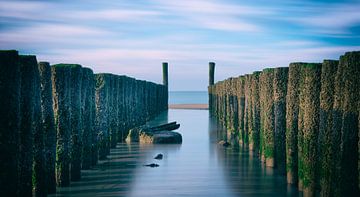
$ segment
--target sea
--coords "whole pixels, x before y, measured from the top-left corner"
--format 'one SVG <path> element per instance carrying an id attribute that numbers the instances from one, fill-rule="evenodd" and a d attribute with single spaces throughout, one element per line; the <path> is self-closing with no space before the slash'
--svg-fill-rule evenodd
<path id="1" fill-rule="evenodd" d="M 206 91 L 169 91 L 169 104 L 208 104 L 208 92 Z"/>
<path id="2" fill-rule="evenodd" d="M 182 134 L 183 144 L 158 144 L 154 145 L 134 143 L 129 144 L 123 143 L 118 143 L 117 147 L 111 150 L 107 160 L 101 161 L 92 170 L 83 170 L 81 181 L 71 183 L 70 187 L 58 188 L 57 193 L 49 196 L 77 197 L 98 196 L 151 197 L 234 197 L 240 196 L 247 197 L 257 197 L 262 196 L 272 197 L 299 196 L 297 189 L 286 182 L 286 176 L 279 174 L 275 169 L 266 167 L 257 155 L 252 154 L 247 148 L 231 147 L 225 148 L 217 144 L 220 140 L 224 140 L 226 132 L 218 122 L 209 115 L 208 110 L 183 110 L 169 109 L 147 123 L 150 126 L 176 121 L 181 125 L 177 132 Z M 191 103 L 197 102 L 204 103 L 206 96 L 202 93 L 193 93 L 187 94 L 183 92 L 172 94 L 172 102 Z M 151 168 L 143 165 L 157 163 L 159 167 Z M 162 160 L 153 159 L 159 153 L 164 155 Z M 174 95 L 181 95 L 182 98 L 174 98 Z"/>

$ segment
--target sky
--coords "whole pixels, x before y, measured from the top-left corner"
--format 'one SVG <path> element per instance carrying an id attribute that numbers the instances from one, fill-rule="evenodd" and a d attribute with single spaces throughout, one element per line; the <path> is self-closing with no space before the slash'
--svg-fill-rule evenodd
<path id="1" fill-rule="evenodd" d="M 33 54 L 37 56 L 38 61 L 47 61 L 52 64 L 61 63 L 76 63 L 93 69 L 95 73 L 104 72 L 125 75 L 162 84 L 162 62 L 169 62 L 169 90 L 207 90 L 208 80 L 208 61 L 216 62 L 215 81 L 250 73 L 270 67 L 288 66 L 290 62 L 321 62 L 325 59 L 337 59 L 347 51 L 360 50 L 360 0 L 347 1 L 325 0 L 271 0 L 117 0 L 80 0 L 36 1 L 0 0 L 0 49 L 16 49 L 21 54 Z"/>

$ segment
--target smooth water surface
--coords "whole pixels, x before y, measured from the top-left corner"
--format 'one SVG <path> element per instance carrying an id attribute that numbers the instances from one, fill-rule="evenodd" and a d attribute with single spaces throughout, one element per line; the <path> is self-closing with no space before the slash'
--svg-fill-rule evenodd
<path id="1" fill-rule="evenodd" d="M 225 148 L 216 144 L 223 134 L 214 121 L 210 119 L 207 110 L 169 110 L 168 113 L 164 113 L 150 124 L 155 124 L 176 121 L 182 125 L 178 131 L 183 135 L 183 145 L 160 145 L 118 144 L 117 148 L 112 150 L 109 159 L 98 165 L 95 169 L 83 171 L 83 177 L 80 182 L 72 183 L 71 187 L 59 189 L 57 196 L 132 196 L 136 197 L 183 196 L 220 196 L 224 197 L 231 196 L 298 196 L 296 189 L 287 185 L 285 177 L 277 175 L 272 168 L 265 168 L 257 158 L 257 156 L 253 156 L 246 150 L 231 148 Z M 159 161 L 152 159 L 159 153 L 164 154 L 164 159 Z M 158 163 L 160 167 L 154 168 L 142 166 L 151 163 Z"/>
<path id="2" fill-rule="evenodd" d="M 169 104 L 208 104 L 208 92 L 206 91 L 170 91 L 169 94 Z"/>

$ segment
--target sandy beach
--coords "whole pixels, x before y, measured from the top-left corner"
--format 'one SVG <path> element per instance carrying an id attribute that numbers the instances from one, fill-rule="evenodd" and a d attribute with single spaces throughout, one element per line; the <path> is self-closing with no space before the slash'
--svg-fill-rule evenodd
<path id="1" fill-rule="evenodd" d="M 170 104 L 169 107 L 169 109 L 189 109 L 204 110 L 208 110 L 208 104 Z"/>

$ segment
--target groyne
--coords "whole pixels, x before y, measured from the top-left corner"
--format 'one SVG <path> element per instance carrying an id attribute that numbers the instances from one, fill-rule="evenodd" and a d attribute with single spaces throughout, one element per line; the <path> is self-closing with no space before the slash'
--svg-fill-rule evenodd
<path id="1" fill-rule="evenodd" d="M 222 125 L 226 128 L 228 140 L 258 155 L 266 166 L 276 168 L 277 172 L 287 177 L 287 183 L 296 185 L 303 192 L 304 196 L 359 196 L 360 142 L 359 138 L 360 78 L 360 52 L 347 52 L 337 60 L 325 60 L 321 63 L 290 63 L 289 67 L 275 68 L 270 68 L 242 76 L 234 77 L 209 85 L 209 108 L 211 115 L 216 117 Z"/>
<path id="2" fill-rule="evenodd" d="M 50 66 L 48 62 L 38 62 L 35 56 L 20 56 L 16 50 L 0 51 L 0 101 L 2 105 L 0 112 L 1 125 L 0 130 L 0 190 L 4 196 L 45 196 L 56 191 L 56 187 L 64 187 L 69 186 L 71 181 L 80 181 L 82 169 L 89 169 L 96 164 L 99 159 L 105 159 L 116 143 L 124 141 L 128 131 L 132 128 L 143 124 L 168 108 L 167 69 L 166 73 L 166 86 L 124 76 L 105 73 L 94 74 L 92 70 L 77 64 L 58 64 Z"/>

